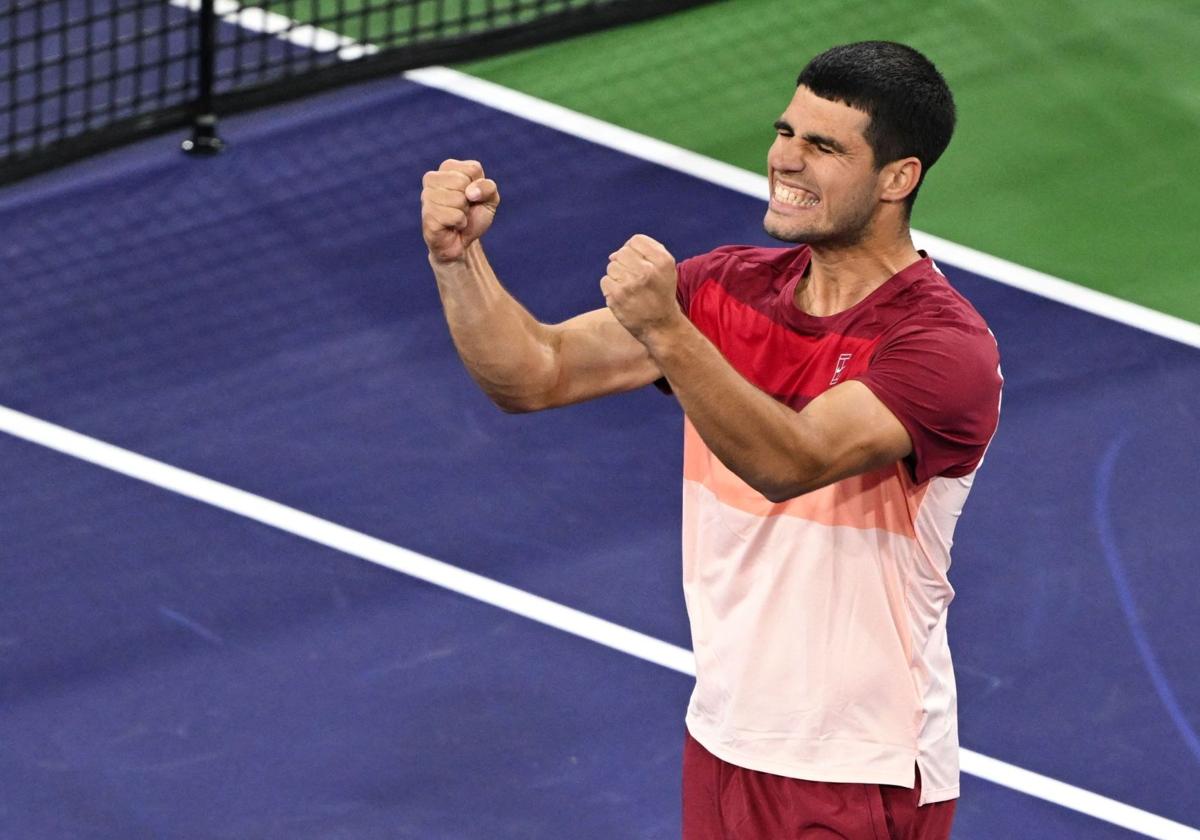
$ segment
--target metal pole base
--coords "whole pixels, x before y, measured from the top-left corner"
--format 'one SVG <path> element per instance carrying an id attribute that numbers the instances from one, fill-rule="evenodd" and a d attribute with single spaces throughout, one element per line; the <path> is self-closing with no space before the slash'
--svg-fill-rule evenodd
<path id="1" fill-rule="evenodd" d="M 219 153 L 225 146 L 224 141 L 216 134 L 216 116 L 212 114 L 203 114 L 196 117 L 194 124 L 192 137 L 183 141 L 181 145 L 185 152 L 198 155 L 209 155 Z"/>

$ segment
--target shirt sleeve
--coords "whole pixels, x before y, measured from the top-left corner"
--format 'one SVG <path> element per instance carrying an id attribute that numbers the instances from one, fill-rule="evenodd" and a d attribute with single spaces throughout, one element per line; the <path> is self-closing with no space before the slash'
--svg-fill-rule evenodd
<path id="1" fill-rule="evenodd" d="M 994 336 L 982 325 L 931 322 L 923 319 L 907 323 L 880 345 L 865 372 L 857 377 L 882 401 L 908 431 L 914 448 L 908 462 L 918 485 L 936 476 L 957 477 L 969 474 L 978 466 L 998 425 L 1002 380 L 999 368 L 999 355 Z"/>
<path id="2" fill-rule="evenodd" d="M 690 305 L 695 290 L 711 272 L 711 264 L 714 255 L 723 249 L 719 249 L 715 252 L 711 252 L 691 257 L 677 263 L 677 302 L 684 314 L 690 318 Z M 654 382 L 655 387 L 663 393 L 669 395 L 673 393 L 670 385 L 664 376 Z"/>
<path id="3" fill-rule="evenodd" d="M 696 289 L 710 272 L 711 268 L 712 252 L 691 257 L 677 263 L 677 300 L 683 312 L 688 315 L 692 297 Z"/>

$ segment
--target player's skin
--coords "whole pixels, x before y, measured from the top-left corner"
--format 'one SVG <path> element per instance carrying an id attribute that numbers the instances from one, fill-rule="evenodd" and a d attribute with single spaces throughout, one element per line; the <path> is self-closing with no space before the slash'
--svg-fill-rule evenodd
<path id="1" fill-rule="evenodd" d="M 641 387 L 665 376 L 687 415 L 711 451 L 733 472 L 771 501 L 782 501 L 907 457 L 913 448 L 906 429 L 866 386 L 854 380 L 832 387 L 797 413 L 746 381 L 689 321 L 676 302 L 677 262 L 664 246 L 646 235 L 636 235 L 614 252 L 599 285 L 607 306 L 554 325 L 539 323 L 501 285 L 485 255 L 479 238 L 490 228 L 500 201 L 499 190 L 477 161 L 448 160 L 424 177 L 421 226 L 453 339 L 468 370 L 488 396 L 505 411 L 524 412 L 560 406 Z M 921 163 L 909 157 L 875 169 L 872 151 L 863 135 L 870 118 L 865 112 L 821 98 L 801 86 L 776 125 L 777 135 L 767 159 L 772 196 L 764 222 L 767 232 L 778 239 L 812 245 L 811 266 L 796 291 L 795 306 L 813 316 L 829 316 L 852 307 L 920 256 L 911 243 L 904 199 L 920 182 Z"/>

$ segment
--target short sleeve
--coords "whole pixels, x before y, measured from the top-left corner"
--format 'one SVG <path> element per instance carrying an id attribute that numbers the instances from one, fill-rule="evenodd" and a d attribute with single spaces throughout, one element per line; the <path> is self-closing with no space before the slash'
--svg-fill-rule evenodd
<path id="1" fill-rule="evenodd" d="M 857 377 L 883 402 L 908 431 L 914 448 L 909 460 L 916 484 L 921 484 L 936 476 L 958 477 L 969 474 L 978 466 L 998 424 L 1002 384 L 996 340 L 982 323 L 952 323 L 921 319 L 906 323 L 879 345 L 865 373 Z"/>
<path id="2" fill-rule="evenodd" d="M 738 264 L 738 259 L 760 252 L 762 249 L 741 245 L 725 245 L 713 250 L 684 260 L 677 263 L 677 300 L 685 315 L 689 313 L 691 301 L 698 288 L 707 280 L 711 279 Z"/>
<path id="3" fill-rule="evenodd" d="M 685 315 L 689 314 L 691 300 L 695 290 L 709 271 L 707 269 L 712 253 L 706 253 L 688 258 L 677 263 L 677 285 L 676 294 L 678 305 Z M 654 382 L 655 387 L 664 394 L 671 395 L 673 391 L 665 376 Z"/>
<path id="4" fill-rule="evenodd" d="M 689 313 L 690 302 L 695 291 L 709 273 L 712 259 L 712 253 L 706 253 L 683 260 L 677 264 L 677 301 L 685 314 Z"/>

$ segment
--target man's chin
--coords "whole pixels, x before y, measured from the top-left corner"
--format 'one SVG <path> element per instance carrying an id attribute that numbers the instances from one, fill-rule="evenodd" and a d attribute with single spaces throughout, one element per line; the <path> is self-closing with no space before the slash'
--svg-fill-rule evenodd
<path id="1" fill-rule="evenodd" d="M 763 221 L 764 231 L 771 237 L 779 241 L 798 244 L 811 243 L 820 239 L 819 235 L 813 231 L 776 223 L 769 214 Z"/>
<path id="2" fill-rule="evenodd" d="M 848 247 L 858 245 L 869 233 L 869 219 L 862 224 L 838 231 L 828 230 L 820 230 L 781 223 L 768 213 L 763 222 L 764 231 L 770 236 L 778 241 L 796 244 L 806 244 L 816 248 L 823 247 L 827 248 Z"/>

